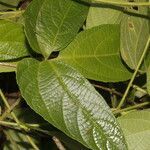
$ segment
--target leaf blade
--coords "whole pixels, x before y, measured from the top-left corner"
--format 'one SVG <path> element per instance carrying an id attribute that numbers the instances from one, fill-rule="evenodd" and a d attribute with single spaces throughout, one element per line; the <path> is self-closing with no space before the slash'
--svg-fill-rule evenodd
<path id="1" fill-rule="evenodd" d="M 119 41 L 119 26 L 117 25 L 100 25 L 102 26 L 95 27 L 91 29 L 81 32 L 71 44 L 63 51 L 61 51 L 59 56 L 56 60 L 56 61 L 60 59 L 69 64 L 75 68 L 86 77 L 90 79 L 107 82 L 114 82 L 126 80 L 130 78 L 131 74 L 123 64 L 121 58 L 120 59 L 119 46 L 120 46 Z"/>
<path id="2" fill-rule="evenodd" d="M 24 33 L 22 25 L 8 21 L 4 20 L 0 20 L 0 52 L 0 61 L 4 60 L 8 60 L 15 59 L 22 57 L 27 56 L 29 55 L 28 48 L 29 48 L 26 43 L 26 39 Z"/>
<path id="3" fill-rule="evenodd" d="M 69 44 L 74 38 L 85 20 L 86 16 L 88 12 L 88 6 L 86 6 L 82 4 L 75 1 L 65 0 L 42 0 L 44 1 L 38 0 L 34 0 L 30 6 L 28 8 L 25 14 L 25 29 L 29 42 L 31 46 L 37 53 L 41 53 L 46 57 L 48 57 L 52 51 L 56 51 L 61 50 Z M 32 13 L 34 10 L 34 14 Z"/>
<path id="4" fill-rule="evenodd" d="M 120 149 L 118 148 L 126 149 L 126 145 L 121 131 L 116 121 L 109 108 L 104 100 L 95 90 L 85 78 L 79 74 L 72 68 L 62 62 L 45 61 L 41 63 L 35 60 L 27 59 L 18 64 L 17 81 L 20 87 L 23 96 L 32 109 L 36 111 L 39 114 L 45 119 L 56 127 L 61 130 L 74 139 L 79 141 L 84 145 L 92 149 L 98 150 L 100 147 L 105 149 L 109 148 L 113 148 Z M 32 87 L 33 92 L 30 91 Z M 31 73 L 33 75 L 31 78 Z"/>

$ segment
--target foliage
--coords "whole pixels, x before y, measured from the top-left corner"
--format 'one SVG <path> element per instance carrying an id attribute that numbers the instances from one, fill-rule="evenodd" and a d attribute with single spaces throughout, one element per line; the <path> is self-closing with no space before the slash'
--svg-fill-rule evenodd
<path id="1" fill-rule="evenodd" d="M 0 77 L 5 78 L 6 75 L 11 78 L 11 72 L 15 72 L 16 76 L 15 83 L 15 94 L 19 92 L 16 98 L 10 98 L 5 85 L 5 80 L 0 81 L 2 83 L 0 91 L 0 95 L 1 99 L 0 104 L 2 110 L 2 114 L 0 118 L 0 123 L 3 133 L 0 137 L 4 137 L 2 145 L 3 149 L 58 149 L 63 150 L 67 149 L 120 150 L 128 150 L 138 149 L 147 150 L 150 145 L 149 140 L 150 135 L 149 120 L 149 103 L 150 85 L 150 58 L 149 45 L 150 41 L 149 30 L 149 14 L 148 10 L 150 3 L 146 0 L 138 0 L 132 1 L 118 0 L 114 1 L 92 0 L 34 0 L 16 1 L 13 3 L 0 1 Z M 42 135 L 47 140 L 42 141 Z M 12 84 L 9 79 L 7 84 Z M 34 138 L 37 133 L 39 138 Z M 18 84 L 19 90 L 16 88 Z"/>

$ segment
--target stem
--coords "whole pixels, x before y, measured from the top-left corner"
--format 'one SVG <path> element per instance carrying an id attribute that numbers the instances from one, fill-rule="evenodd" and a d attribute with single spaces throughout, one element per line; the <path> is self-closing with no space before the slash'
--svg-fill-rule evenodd
<path id="1" fill-rule="evenodd" d="M 18 126 L 26 131 L 30 130 L 29 129 L 29 128 L 25 126 L 25 125 L 21 123 L 17 117 L 14 112 L 11 112 L 11 108 L 3 93 L 1 89 L 0 90 L 0 95 L 3 101 L 7 108 L 11 113 L 10 113 L 14 119 Z M 38 148 L 34 143 L 31 138 L 27 135 L 26 136 L 27 138 L 30 143 L 34 149 L 39 150 Z"/>
<path id="2" fill-rule="evenodd" d="M 113 113 L 116 114 L 120 113 L 131 110 L 142 107 L 148 105 L 150 105 L 150 102 L 146 102 L 132 106 L 122 109 L 114 111 Z"/>
<path id="3" fill-rule="evenodd" d="M 149 37 L 145 47 L 141 57 L 136 68 L 135 72 L 134 72 L 132 77 L 130 81 L 124 94 L 117 108 L 118 109 L 120 109 L 125 101 L 126 98 L 128 94 L 133 82 L 140 67 L 142 63 L 146 53 L 149 46 L 150 40 L 150 35 Z"/>
<path id="4" fill-rule="evenodd" d="M 59 150 L 67 150 L 65 148 L 60 141 L 56 136 L 53 136 L 52 138 L 56 145 Z"/>
<path id="5" fill-rule="evenodd" d="M 0 62 L 0 66 L 3 66 L 15 68 L 17 67 L 17 65 L 10 63 L 8 63 Z"/>
<path id="6" fill-rule="evenodd" d="M 147 91 L 143 89 L 136 85 L 131 86 L 138 91 L 139 91 L 145 94 L 148 94 Z"/>
<path id="7" fill-rule="evenodd" d="M 123 94 L 119 92 L 114 89 L 112 89 L 99 85 L 93 84 L 94 87 L 104 90 L 117 95 L 121 97 L 123 96 Z"/>
<path id="8" fill-rule="evenodd" d="M 106 4 L 116 5 L 121 6 L 150 6 L 150 2 L 124 2 L 109 0 L 96 0 L 92 1 L 92 4 L 96 4 L 100 3 L 101 5 L 101 3 Z"/>
<path id="9" fill-rule="evenodd" d="M 20 10 L 16 11 L 12 11 L 0 12 L 0 15 L 13 14 L 20 14 L 24 12 L 24 10 Z"/>

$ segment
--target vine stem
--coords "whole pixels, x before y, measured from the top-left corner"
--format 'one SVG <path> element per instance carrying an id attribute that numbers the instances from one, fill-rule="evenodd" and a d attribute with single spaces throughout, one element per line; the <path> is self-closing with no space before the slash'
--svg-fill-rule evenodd
<path id="1" fill-rule="evenodd" d="M 130 81 L 124 94 L 117 108 L 118 109 L 120 109 L 125 101 L 126 98 L 128 94 L 134 80 L 140 67 L 142 63 L 146 53 L 149 46 L 150 40 L 150 35 L 149 37 L 145 47 L 141 57 L 136 68 L 135 72 L 134 72 L 132 77 Z"/>
<path id="2" fill-rule="evenodd" d="M 150 6 L 150 2 L 123 2 L 108 0 L 96 0 L 92 1 L 93 5 L 95 3 L 96 4 L 100 3 L 107 4 L 115 5 L 124 6 Z"/>
<path id="3" fill-rule="evenodd" d="M 150 105 L 150 102 L 146 102 L 139 104 L 125 108 L 124 109 L 116 110 L 113 112 L 113 114 L 117 114 L 123 112 L 131 110 L 142 107 L 148 105 Z"/>
<path id="4" fill-rule="evenodd" d="M 5 11 L 7 12 L 3 11 L 5 12 L 0 12 L 0 15 L 13 14 L 20 14 L 24 12 L 24 10 L 19 10 L 17 11 Z"/>
<path id="5" fill-rule="evenodd" d="M 14 112 L 11 112 L 11 108 L 3 93 L 1 89 L 0 90 L 0 95 L 3 101 L 7 108 L 10 112 L 10 113 L 14 119 L 18 126 L 26 131 L 27 130 L 29 130 L 29 128 L 25 126 L 25 125 L 21 123 L 17 117 Z M 39 150 L 39 149 L 33 141 L 30 136 L 26 135 L 26 137 L 32 146 L 35 150 Z"/>

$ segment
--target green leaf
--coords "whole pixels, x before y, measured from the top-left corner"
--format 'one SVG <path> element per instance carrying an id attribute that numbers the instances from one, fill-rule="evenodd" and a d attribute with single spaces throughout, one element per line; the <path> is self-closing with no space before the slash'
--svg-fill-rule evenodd
<path id="1" fill-rule="evenodd" d="M 126 64 L 132 69 L 135 69 L 143 52 L 145 46 L 148 39 L 149 33 L 149 20 L 145 18 L 148 18 L 148 8 L 144 7 L 132 7 L 127 9 L 125 8 L 122 9 L 116 6 L 96 5 L 97 6 L 90 7 L 89 13 L 87 18 L 87 22 L 86 24 L 87 28 L 91 28 L 99 25 L 106 24 L 121 24 L 121 55 Z M 144 2 L 147 0 L 135 0 L 135 2 Z M 145 69 L 144 72 L 146 71 Z"/>
<path id="2" fill-rule="evenodd" d="M 119 48 L 120 47 L 119 40 L 120 36 L 119 35 L 119 25 L 100 25 L 102 26 L 95 27 L 91 29 L 81 32 L 76 38 L 65 50 L 61 52 L 59 57 L 55 60 L 60 59 L 71 65 L 78 70 L 86 77 L 90 79 L 99 80 L 99 81 L 112 82 L 123 81 L 129 79 L 131 76 L 131 74 L 122 63 L 122 61 L 120 57 Z"/>
<path id="3" fill-rule="evenodd" d="M 144 18 L 143 16 L 139 17 L 141 16 L 130 14 L 124 14 L 124 16 L 121 23 L 121 53 L 122 57 L 128 66 L 132 69 L 136 69 L 138 63 L 144 50 L 146 44 L 149 37 L 149 20 Z M 143 15 L 148 15 L 148 9 L 144 7 L 138 7 L 138 11 L 137 12 Z M 135 0 L 138 2 L 147 1 L 145 0 Z"/>
<path id="4" fill-rule="evenodd" d="M 147 89 L 149 94 L 150 94 L 150 65 L 147 71 Z"/>
<path id="5" fill-rule="evenodd" d="M 122 10 L 120 7 L 108 5 L 102 4 L 94 4 L 90 7 L 86 22 L 86 28 L 91 28 L 95 26 L 98 26 L 104 24 L 119 24 L 122 18 L 123 11 L 122 13 L 121 9 Z M 124 0 L 120 0 L 122 1 Z"/>
<path id="6" fill-rule="evenodd" d="M 122 132 L 116 120 L 108 106 L 102 96 L 98 94 L 91 84 L 85 78 L 72 68 L 63 62 L 47 61 L 40 62 L 36 60 L 32 59 L 25 59 L 19 63 L 17 70 L 17 81 L 21 91 L 22 95 L 25 99 L 30 107 L 34 110 L 50 123 L 74 139 L 80 142 L 84 145 L 91 149 L 97 150 L 101 149 L 106 150 L 106 149 L 125 150 L 127 149 Z"/>
<path id="7" fill-rule="evenodd" d="M 0 20 L 0 61 L 5 60 L 15 59 L 18 58 L 23 57 L 29 55 L 28 48 L 27 43 L 26 45 L 26 40 L 25 35 L 23 30 L 23 26 L 19 24 L 8 21 L 2 20 Z"/>
<path id="8" fill-rule="evenodd" d="M 148 150 L 150 146 L 150 140 L 149 142 L 150 136 L 150 112 L 149 110 L 145 110 L 143 111 L 138 111 L 132 112 L 118 118 L 118 120 L 125 135 L 126 141 L 127 139 L 128 149 L 131 150 Z"/>
<path id="9" fill-rule="evenodd" d="M 49 57 L 49 56 L 52 51 L 56 51 L 61 50 L 67 46 L 74 38 L 77 34 L 79 30 L 86 18 L 88 11 L 88 6 L 80 2 L 73 0 L 34 0 L 31 4 L 26 11 L 25 15 L 25 29 L 27 37 L 32 48 L 38 53 L 42 53 L 45 57 Z"/>
<path id="10" fill-rule="evenodd" d="M 16 71 L 17 62 L 0 62 L 0 73 L 7 72 L 12 72 Z"/>
<path id="11" fill-rule="evenodd" d="M 11 8 L 13 8 L 13 9 L 17 7 L 17 6 L 21 0 L 0 0 L 0 11 L 3 10 L 7 10 Z"/>

